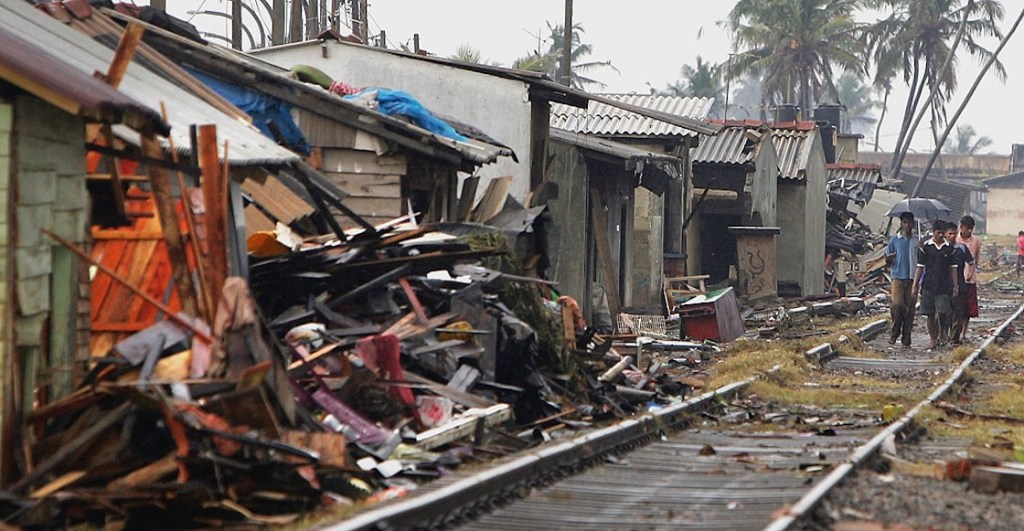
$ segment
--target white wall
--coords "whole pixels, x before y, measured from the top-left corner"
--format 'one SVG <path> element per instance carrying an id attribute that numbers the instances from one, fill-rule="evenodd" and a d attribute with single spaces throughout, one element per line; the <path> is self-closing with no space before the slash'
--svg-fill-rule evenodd
<path id="1" fill-rule="evenodd" d="M 482 177 L 477 196 L 482 194 L 491 178 L 509 175 L 514 177 L 511 193 L 522 201 L 530 189 L 530 106 L 527 83 L 402 56 L 370 47 L 348 43 L 311 41 L 252 51 L 259 58 L 285 68 L 300 64 L 310 65 L 320 69 L 336 80 L 358 87 L 376 86 L 401 90 L 409 93 L 434 112 L 450 116 L 473 126 L 511 147 L 520 159 L 518 164 L 508 157 L 500 157 L 497 162 L 483 166 L 478 173 Z"/>
<path id="2" fill-rule="evenodd" d="M 1024 189 L 999 188 L 989 187 L 987 210 L 987 234 L 994 235 L 1016 235 L 1020 230 L 1024 230 L 1024 211 L 1021 207 L 1024 203 Z"/>

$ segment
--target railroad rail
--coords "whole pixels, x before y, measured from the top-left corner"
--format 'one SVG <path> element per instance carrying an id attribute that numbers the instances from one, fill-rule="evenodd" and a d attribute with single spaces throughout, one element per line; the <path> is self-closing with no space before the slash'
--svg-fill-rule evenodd
<path id="1" fill-rule="evenodd" d="M 922 401 L 882 428 L 875 422 L 848 423 L 839 429 L 791 430 L 752 433 L 705 423 L 722 404 L 739 398 L 744 389 L 763 375 L 753 376 L 649 414 L 563 442 L 547 445 L 477 473 L 442 479 L 406 499 L 385 503 L 330 527 L 339 530 L 412 528 L 521 529 L 577 528 L 582 529 L 788 529 L 810 514 L 813 508 L 851 472 L 875 455 L 885 440 L 906 429 L 921 410 L 947 393 L 972 363 L 1024 313 L 1024 306 L 1019 306 Z M 929 360 L 880 360 L 836 357 L 839 347 L 821 345 L 808 352 L 808 356 L 825 364 L 877 366 L 910 371 L 949 369 L 951 365 Z M 1014 309 L 1007 301 L 989 301 L 986 317 L 994 322 Z M 880 330 L 878 322 L 857 330 L 862 337 Z"/>

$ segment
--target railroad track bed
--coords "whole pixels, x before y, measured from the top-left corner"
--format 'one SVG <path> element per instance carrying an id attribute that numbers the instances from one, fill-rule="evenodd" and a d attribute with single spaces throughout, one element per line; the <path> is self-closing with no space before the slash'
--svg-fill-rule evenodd
<path id="1" fill-rule="evenodd" d="M 974 512 L 958 510 L 967 484 L 923 477 L 920 471 L 936 469 L 942 452 L 965 457 L 967 448 L 986 444 L 970 433 L 958 433 L 956 427 L 969 422 L 937 407 L 925 408 L 909 439 L 900 438 L 895 458 L 876 457 L 862 447 L 936 389 L 978 345 L 932 351 L 890 349 L 886 341 L 855 338 L 851 330 L 841 330 L 827 338 L 836 341 L 827 356 L 808 356 L 817 340 L 737 343 L 728 353 L 728 359 L 717 364 L 709 389 L 757 373 L 761 376 L 685 404 L 666 407 L 646 417 L 587 434 L 583 443 L 560 442 L 473 474 L 464 472 L 429 485 L 408 499 L 378 507 L 339 525 L 338 529 L 422 527 L 480 529 L 761 529 L 769 526 L 817 529 L 856 524 L 904 523 L 916 527 L 948 524 L 952 519 L 916 519 L 915 506 L 923 515 L 935 513 L 934 489 L 950 492 L 950 512 L 959 511 L 968 527 L 978 528 L 1007 495 L 997 494 L 971 504 Z M 980 369 L 969 369 L 970 381 L 942 400 L 955 404 L 976 395 L 974 386 L 1004 394 L 1023 381 L 1024 357 L 1013 353 L 1013 344 L 998 351 L 1007 355 L 981 361 Z M 1005 321 L 1017 308 L 1017 300 L 987 300 L 973 333 L 979 339 L 993 323 Z M 862 455 L 854 460 L 870 468 L 837 481 L 837 471 L 852 470 L 851 451 Z M 834 483 L 841 483 L 839 493 L 819 504 L 821 496 Z M 1017 431 L 996 433 L 1000 440 L 1017 441 Z M 991 384 L 985 377 L 986 363 L 991 363 Z M 933 490 L 914 482 L 936 482 Z M 903 513 L 888 507 L 888 503 L 906 508 Z M 925 343 L 923 336 L 915 338 L 914 345 Z"/>

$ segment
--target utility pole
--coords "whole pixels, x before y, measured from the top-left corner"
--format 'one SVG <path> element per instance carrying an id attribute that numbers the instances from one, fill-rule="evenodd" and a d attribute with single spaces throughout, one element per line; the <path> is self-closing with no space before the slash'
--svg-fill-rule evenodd
<path id="1" fill-rule="evenodd" d="M 285 36 L 286 32 L 285 25 L 285 0 L 273 0 L 271 16 L 271 40 L 273 45 L 280 45 L 285 43 Z"/>
<path id="2" fill-rule="evenodd" d="M 242 0 L 232 0 L 231 5 L 231 47 L 236 50 L 242 50 Z"/>
<path id="3" fill-rule="evenodd" d="M 563 46 L 561 70 L 561 80 L 563 85 L 571 86 L 571 64 L 572 40 L 573 0 L 565 0 L 565 6 L 563 32 Z"/>

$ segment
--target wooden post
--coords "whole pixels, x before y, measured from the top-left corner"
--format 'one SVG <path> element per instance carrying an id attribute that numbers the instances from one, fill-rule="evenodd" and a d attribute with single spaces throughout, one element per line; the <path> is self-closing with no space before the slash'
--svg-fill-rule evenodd
<path id="1" fill-rule="evenodd" d="M 292 0 L 291 5 L 289 23 L 289 42 L 300 42 L 303 38 L 303 6 L 304 2 L 301 0 Z"/>
<path id="2" fill-rule="evenodd" d="M 198 292 L 202 315 L 206 323 L 212 323 L 216 310 L 213 298 L 207 284 L 208 278 L 198 235 L 191 199 L 187 192 L 187 188 L 183 173 L 177 170 L 176 177 L 186 226 L 189 236 L 189 243 L 193 254 L 198 281 Z M 179 160 L 173 139 L 169 137 L 168 142 L 172 162 L 177 165 Z M 165 104 L 161 100 L 160 105 L 161 114 L 165 122 L 169 119 Z"/>
<path id="3" fill-rule="evenodd" d="M 153 164 L 146 164 L 147 172 L 152 188 L 163 235 L 172 269 L 173 280 L 178 291 L 183 310 L 189 315 L 194 317 L 199 316 L 196 294 L 184 247 L 184 243 L 180 231 L 170 179 L 165 170 Z M 144 155 L 156 159 L 163 159 L 163 151 L 153 135 L 142 135 L 141 140 Z"/>
<path id="4" fill-rule="evenodd" d="M 221 170 L 218 157 L 216 125 L 203 125 L 198 128 L 198 143 L 199 162 L 202 173 L 201 187 L 204 195 L 206 240 L 209 253 L 207 286 L 215 299 L 219 297 L 228 274 L 227 257 L 227 228 L 228 188 L 227 177 Z"/>
<path id="5" fill-rule="evenodd" d="M 241 0 L 231 0 L 231 47 L 236 50 L 242 50 L 242 7 Z"/>
<path id="6" fill-rule="evenodd" d="M 615 267 L 608 238 L 608 227 L 600 192 L 597 188 L 591 188 L 591 219 L 597 252 L 598 266 L 600 270 L 601 277 L 608 300 L 610 314 L 614 324 L 615 316 L 621 307 L 618 277 Z"/>

